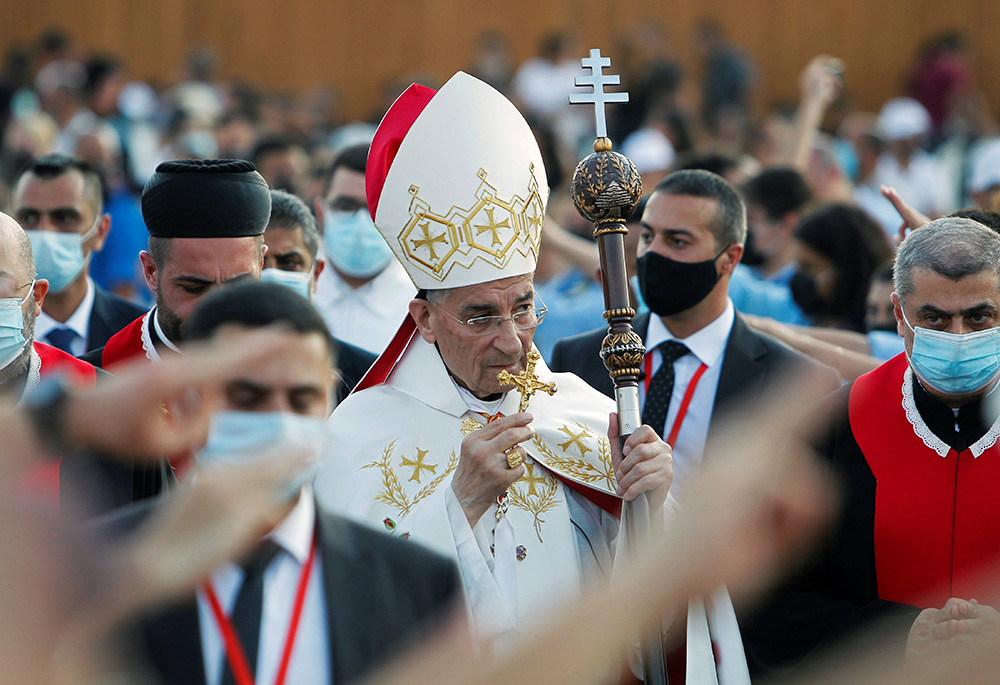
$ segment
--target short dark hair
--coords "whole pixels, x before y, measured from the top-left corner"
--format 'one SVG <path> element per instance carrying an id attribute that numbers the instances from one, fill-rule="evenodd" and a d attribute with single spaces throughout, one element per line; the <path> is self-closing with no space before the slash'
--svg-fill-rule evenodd
<path id="1" fill-rule="evenodd" d="M 252 150 L 249 156 L 249 161 L 258 167 L 260 162 L 265 157 L 272 154 L 285 152 L 296 148 L 300 148 L 304 150 L 306 146 L 301 142 L 290 136 L 267 136 L 257 141 Z"/>
<path id="2" fill-rule="evenodd" d="M 298 228 L 302 231 L 304 243 L 312 259 L 316 260 L 320 240 L 315 216 L 306 204 L 295 195 L 281 190 L 271 190 L 271 210 L 267 229 L 293 230 Z"/>
<path id="3" fill-rule="evenodd" d="M 812 193 L 804 177 L 795 169 L 788 167 L 777 167 L 763 170 L 744 184 L 743 193 L 747 203 L 760 207 L 770 220 L 778 220 L 792 212 L 800 213 L 812 199 Z"/>
<path id="4" fill-rule="evenodd" d="M 368 143 L 361 143 L 346 147 L 336 156 L 327 171 L 324 187 L 323 198 L 329 193 L 333 178 L 337 170 L 343 167 L 356 173 L 365 174 L 368 154 L 370 146 Z"/>
<path id="5" fill-rule="evenodd" d="M 285 285 L 254 281 L 242 281 L 215 288 L 200 301 L 186 322 L 185 341 L 210 340 L 223 325 L 233 324 L 249 328 L 262 328 L 276 323 L 284 325 L 301 334 L 319 333 L 325 340 L 334 365 L 336 364 L 336 346 L 329 330 L 318 310 L 304 297 Z"/>
<path id="6" fill-rule="evenodd" d="M 29 173 L 41 179 L 52 180 L 72 170 L 78 171 L 82 175 L 84 182 L 84 195 L 87 201 L 91 203 L 97 213 L 103 210 L 105 188 L 102 176 L 98 170 L 87 162 L 75 157 L 54 153 L 44 155 L 33 159 L 20 174 L 15 182 L 15 187 L 22 177 Z"/>
<path id="7" fill-rule="evenodd" d="M 993 211 L 973 207 L 971 208 L 961 209 L 951 213 L 949 216 L 956 218 L 967 218 L 982 224 L 996 233 L 1000 234 L 1000 213 Z"/>
<path id="8" fill-rule="evenodd" d="M 704 170 L 684 170 L 674 172 L 665 177 L 654 189 L 654 194 L 660 193 L 678 196 L 687 196 L 711 199 L 718 201 L 718 208 L 711 227 L 718 249 L 734 243 L 744 244 L 746 236 L 746 213 L 744 204 L 735 188 L 719 175 Z"/>

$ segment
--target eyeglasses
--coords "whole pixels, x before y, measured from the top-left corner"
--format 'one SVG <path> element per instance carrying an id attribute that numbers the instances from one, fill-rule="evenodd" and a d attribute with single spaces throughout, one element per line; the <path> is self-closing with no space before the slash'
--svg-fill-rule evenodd
<path id="1" fill-rule="evenodd" d="M 17 297 L 17 292 L 23 288 L 27 286 L 33 286 L 36 280 L 32 280 L 28 282 L 14 287 L 10 293 L 7 297 Z"/>
<path id="2" fill-rule="evenodd" d="M 457 322 L 465 326 L 468 331 L 474 335 L 481 336 L 498 332 L 505 321 L 511 321 L 517 330 L 529 330 L 538 326 L 543 320 L 548 309 L 536 294 L 534 303 L 527 303 L 519 305 L 516 311 L 509 318 L 496 315 L 478 316 L 464 320 L 460 319 L 430 300 L 425 300 L 430 304 Z"/>

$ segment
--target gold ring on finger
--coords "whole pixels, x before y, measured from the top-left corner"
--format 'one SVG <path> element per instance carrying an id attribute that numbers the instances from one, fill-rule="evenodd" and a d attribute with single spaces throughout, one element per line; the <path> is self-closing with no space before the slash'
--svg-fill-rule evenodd
<path id="1" fill-rule="evenodd" d="M 519 449 L 515 446 L 505 451 L 508 468 L 513 469 L 522 464 L 524 459 Z"/>

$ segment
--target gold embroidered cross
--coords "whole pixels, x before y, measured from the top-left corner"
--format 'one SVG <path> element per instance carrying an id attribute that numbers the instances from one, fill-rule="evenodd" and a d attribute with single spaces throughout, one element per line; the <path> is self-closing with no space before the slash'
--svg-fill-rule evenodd
<path id="1" fill-rule="evenodd" d="M 494 217 L 495 208 L 490 207 L 485 210 L 488 218 L 488 223 L 484 224 L 476 224 L 477 235 L 481 235 L 488 231 L 492 233 L 492 244 L 495 245 L 502 243 L 498 236 L 498 228 L 510 228 L 507 218 L 497 223 Z"/>
<path id="2" fill-rule="evenodd" d="M 533 213 L 529 214 L 526 213 L 527 220 L 530 228 L 540 228 L 542 221 L 542 217 L 537 208 L 533 205 L 530 206 L 535 210 Z"/>
<path id="3" fill-rule="evenodd" d="M 513 375 L 504 369 L 496 376 L 499 382 L 506 385 L 513 385 L 521 396 L 519 407 L 519 412 L 526 411 L 530 397 L 537 391 L 543 391 L 550 395 L 554 395 L 556 391 L 555 383 L 544 383 L 540 381 L 535 373 L 535 367 L 540 358 L 538 351 L 533 350 L 528 353 L 526 367 L 523 373 Z"/>
<path id="4" fill-rule="evenodd" d="M 558 429 L 565 433 L 569 439 L 566 442 L 557 444 L 563 451 L 567 451 L 572 446 L 576 446 L 580 451 L 581 459 L 588 452 L 593 450 L 582 443 L 582 438 L 590 432 L 586 429 L 582 429 L 579 433 L 575 433 L 567 426 L 563 426 Z"/>
<path id="5" fill-rule="evenodd" d="M 430 464 L 424 464 L 424 459 L 429 450 L 422 450 L 416 447 L 417 455 L 413 461 L 405 456 L 401 458 L 401 465 L 404 467 L 411 467 L 414 469 L 409 481 L 415 481 L 420 484 L 420 477 L 422 469 L 431 473 L 436 473 L 436 465 Z"/>
<path id="6" fill-rule="evenodd" d="M 536 488 L 537 484 L 542 484 L 546 482 L 546 478 L 542 476 L 535 476 L 534 471 L 535 463 L 529 462 L 526 465 L 527 470 L 525 475 L 519 480 L 524 481 L 528 484 L 528 496 L 534 496 L 538 494 Z"/>
<path id="7" fill-rule="evenodd" d="M 429 222 L 426 222 L 419 226 L 423 233 L 423 239 L 411 239 L 414 250 L 425 246 L 429 251 L 431 260 L 437 260 L 437 256 L 435 250 L 435 243 L 447 244 L 447 240 L 444 233 L 435 236 L 431 236 Z"/>

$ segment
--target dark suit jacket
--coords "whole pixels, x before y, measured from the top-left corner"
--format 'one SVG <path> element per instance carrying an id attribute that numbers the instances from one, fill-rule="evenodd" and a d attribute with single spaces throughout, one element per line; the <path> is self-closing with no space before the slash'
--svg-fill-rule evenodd
<path id="1" fill-rule="evenodd" d="M 330 513 L 317 505 L 319 550 L 322 555 L 332 678 L 338 685 L 357 681 L 431 632 L 460 606 L 460 587 L 457 567 L 450 561 L 413 542 L 398 539 Z M 150 666 L 166 685 L 202 685 L 206 682 L 196 599 L 191 598 L 159 614 L 141 619 L 123 636 L 145 652 Z M 150 506 L 138 505 L 137 512 L 118 515 L 97 530 L 116 537 L 137 524 L 151 510 Z"/>
<path id="2" fill-rule="evenodd" d="M 767 335 L 753 330 L 737 313 L 726 345 L 710 426 L 720 417 L 739 406 L 743 401 L 752 402 L 758 400 L 769 385 L 802 368 L 822 369 L 828 378 L 828 392 L 839 388 L 839 375 L 828 367 L 796 351 Z M 614 386 L 599 356 L 601 343 L 607 332 L 606 327 L 561 340 L 554 346 L 550 370 L 574 372 L 594 388 L 613 398 Z M 633 326 L 637 334 L 645 340 L 650 314 L 646 313 L 634 319 Z M 713 434 L 709 429 L 709 446 Z"/>
<path id="3" fill-rule="evenodd" d="M 146 309 L 106 291 L 95 285 L 95 297 L 89 320 L 88 329 L 87 351 L 103 347 L 109 338 L 147 311 Z"/>

